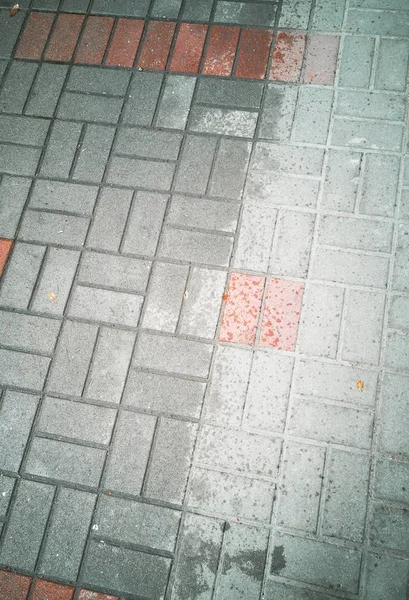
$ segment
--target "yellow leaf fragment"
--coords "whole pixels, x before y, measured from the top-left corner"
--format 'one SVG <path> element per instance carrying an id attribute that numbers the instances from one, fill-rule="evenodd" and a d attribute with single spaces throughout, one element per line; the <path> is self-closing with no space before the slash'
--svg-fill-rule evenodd
<path id="1" fill-rule="evenodd" d="M 16 15 L 20 8 L 19 4 L 15 4 L 10 10 L 10 16 L 12 16 Z"/>
<path id="2" fill-rule="evenodd" d="M 358 380 L 356 384 L 359 391 L 362 392 L 364 388 L 364 382 L 360 380 Z"/>
<path id="3" fill-rule="evenodd" d="M 51 292 L 48 292 L 47 295 L 52 301 L 55 301 L 57 299 L 56 295 Z"/>

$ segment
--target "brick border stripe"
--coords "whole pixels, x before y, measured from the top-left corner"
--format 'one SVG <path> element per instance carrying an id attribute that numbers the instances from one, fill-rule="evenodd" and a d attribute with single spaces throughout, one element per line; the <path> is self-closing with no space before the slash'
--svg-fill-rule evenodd
<path id="1" fill-rule="evenodd" d="M 259 29 L 226 25 L 212 25 L 136 19 L 118 17 L 42 12 L 31 12 L 24 27 L 15 55 L 16 59 L 35 60 L 92 65 L 98 65 L 166 71 L 177 73 L 222 76 L 296 83 L 300 82 L 333 85 L 340 36 L 315 34 L 307 36 L 305 32 L 278 31 L 275 39 L 273 30 Z M 267 73 L 271 52 L 272 56 L 271 67 Z M 305 77 L 302 69 L 305 64 Z"/>

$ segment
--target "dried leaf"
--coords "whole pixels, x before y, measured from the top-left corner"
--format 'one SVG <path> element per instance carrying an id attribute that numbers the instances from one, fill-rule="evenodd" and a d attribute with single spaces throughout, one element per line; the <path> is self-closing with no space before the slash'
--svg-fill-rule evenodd
<path id="1" fill-rule="evenodd" d="M 188 291 L 185 291 L 184 294 L 184 298 L 187 299 L 189 294 Z"/>
<path id="2" fill-rule="evenodd" d="M 55 301 L 57 299 L 56 295 L 51 292 L 48 292 L 47 295 L 52 301 Z"/>
<path id="3" fill-rule="evenodd" d="M 364 388 L 364 382 L 360 380 L 358 380 L 356 384 L 359 391 L 362 392 Z"/>
<path id="4" fill-rule="evenodd" d="M 224 302 L 228 300 L 229 296 L 226 292 L 224 295 L 223 293 L 222 299 Z"/>
<path id="5" fill-rule="evenodd" d="M 11 17 L 16 15 L 20 8 L 19 4 L 15 4 L 10 10 L 10 15 Z"/>

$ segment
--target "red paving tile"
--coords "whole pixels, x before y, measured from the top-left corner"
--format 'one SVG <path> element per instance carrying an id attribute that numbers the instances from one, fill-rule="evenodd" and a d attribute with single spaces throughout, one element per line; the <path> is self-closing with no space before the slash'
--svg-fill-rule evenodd
<path id="1" fill-rule="evenodd" d="M 84 15 L 74 14 L 60 14 L 53 32 L 51 38 L 50 42 L 45 54 L 45 60 L 66 62 L 70 61 L 74 52 L 81 29 L 84 18 Z"/>
<path id="2" fill-rule="evenodd" d="M 54 583 L 49 581 L 41 580 L 37 580 L 35 584 L 34 591 L 32 595 L 32 600 L 72 600 L 74 592 L 74 588 L 70 586 L 62 585 Z"/>
<path id="3" fill-rule="evenodd" d="M 298 82 L 300 78 L 303 58 L 305 48 L 306 38 L 305 34 L 299 34 L 291 32 L 285 32 L 283 31 L 278 33 L 275 45 L 270 72 L 270 79 L 285 82 Z"/>
<path id="4" fill-rule="evenodd" d="M 334 36 L 313 34 L 309 36 L 306 54 L 306 65 L 304 79 L 305 83 L 310 83 L 324 85 L 333 85 L 335 75 L 339 43 L 339 36 Z"/>
<path id="5" fill-rule="evenodd" d="M 0 600 L 26 600 L 31 582 L 31 578 L 4 570 L 0 572 Z"/>
<path id="6" fill-rule="evenodd" d="M 173 54 L 170 70 L 185 73 L 198 73 L 200 64 L 207 31 L 207 25 L 194 24 L 186 23 L 182 23 L 179 30 L 176 41 Z"/>
<path id="7" fill-rule="evenodd" d="M 118 19 L 117 25 L 113 37 L 105 63 L 110 66 L 133 67 L 140 41 L 144 25 L 144 20 L 122 19 Z"/>
<path id="8" fill-rule="evenodd" d="M 237 77 L 244 78 L 264 79 L 265 78 L 272 38 L 272 32 L 265 30 L 245 29 L 242 33 L 237 65 L 236 72 Z"/>
<path id="9" fill-rule="evenodd" d="M 237 273 L 232 273 L 230 279 L 227 293 L 224 298 L 225 303 L 219 340 L 244 344 L 254 344 L 261 303 L 265 279 L 261 277 Z"/>
<path id="10" fill-rule="evenodd" d="M 138 63 L 138 67 L 146 69 L 165 70 L 167 62 L 176 24 L 173 22 L 168 22 L 150 21 Z"/>
<path id="11" fill-rule="evenodd" d="M 75 58 L 75 63 L 92 64 L 101 64 L 103 59 L 110 36 L 114 22 L 114 18 L 108 17 L 90 16 L 87 20 L 79 45 Z"/>
<path id="12" fill-rule="evenodd" d="M 20 42 L 15 55 L 16 58 L 27 59 L 40 60 L 45 47 L 50 30 L 54 21 L 55 14 L 51 13 L 32 12 L 29 17 Z"/>
<path id="13" fill-rule="evenodd" d="M 240 32 L 240 28 L 236 27 L 222 26 L 212 26 L 210 29 L 208 44 L 202 73 L 207 75 L 230 76 L 232 71 Z"/>
<path id="14" fill-rule="evenodd" d="M 12 240 L 4 239 L 5 238 L 0 238 L 0 276 L 1 276 L 4 270 L 7 260 L 12 248 L 13 242 Z"/>
<path id="15" fill-rule="evenodd" d="M 304 285 L 298 282 L 274 278 L 268 282 L 268 286 L 261 329 L 260 345 L 275 348 L 282 350 L 293 351 L 295 348 L 299 322 Z"/>
<path id="16" fill-rule="evenodd" d="M 78 599 L 79 600 L 118 600 L 118 598 L 113 596 L 100 593 L 82 589 L 79 594 Z"/>

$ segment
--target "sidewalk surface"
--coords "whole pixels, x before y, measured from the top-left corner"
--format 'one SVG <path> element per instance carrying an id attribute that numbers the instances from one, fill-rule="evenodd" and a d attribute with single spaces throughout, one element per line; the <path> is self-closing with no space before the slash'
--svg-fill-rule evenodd
<path id="1" fill-rule="evenodd" d="M 0 493 L 0 600 L 407 600 L 409 566 L 409 154 L 406 112 L 409 45 L 409 1 L 401 0 L 22 0 L 15 16 L 9 14 L 13 2 L 0 0 Z"/>

